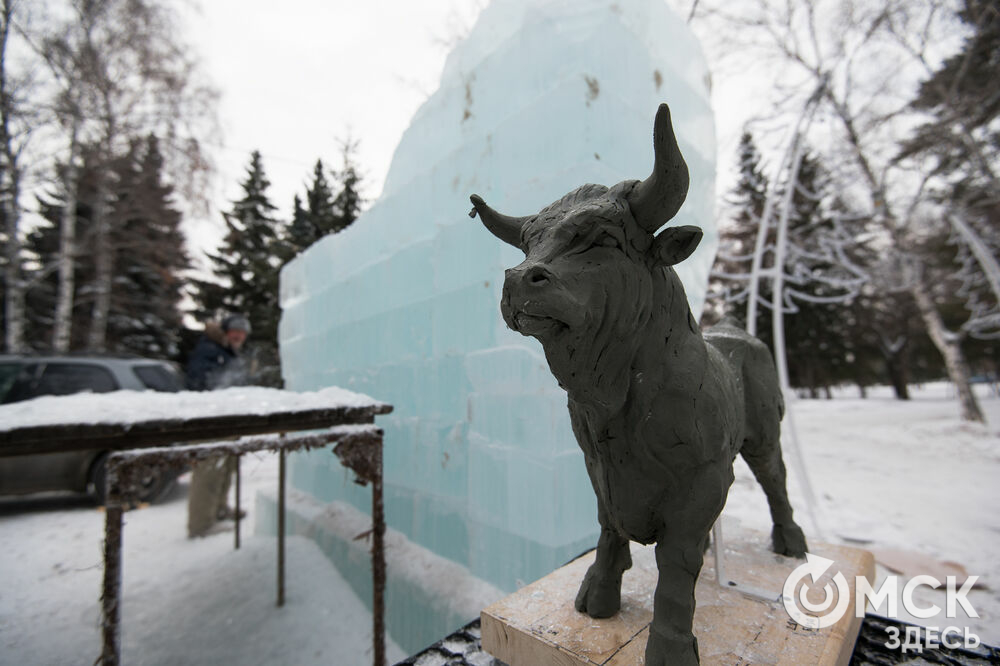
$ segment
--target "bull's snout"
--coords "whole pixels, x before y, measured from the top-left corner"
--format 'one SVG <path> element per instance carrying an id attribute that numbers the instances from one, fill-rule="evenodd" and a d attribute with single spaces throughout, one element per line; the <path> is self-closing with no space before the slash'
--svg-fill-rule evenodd
<path id="1" fill-rule="evenodd" d="M 545 339 L 566 329 L 566 317 L 560 311 L 559 305 L 564 296 L 554 273 L 541 263 L 527 261 L 506 271 L 501 301 L 501 312 L 507 325 L 512 329 L 523 334 Z"/>
<path id="2" fill-rule="evenodd" d="M 540 288 L 549 284 L 553 278 L 553 274 L 544 266 L 540 264 L 534 263 L 532 264 L 523 264 L 505 271 L 505 286 L 509 289 L 528 288 L 526 289 Z"/>

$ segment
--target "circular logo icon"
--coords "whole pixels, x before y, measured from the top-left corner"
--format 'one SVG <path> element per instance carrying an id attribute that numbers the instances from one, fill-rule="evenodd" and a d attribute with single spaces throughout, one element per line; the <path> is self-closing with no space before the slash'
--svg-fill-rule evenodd
<path id="1" fill-rule="evenodd" d="M 809 629 L 822 629 L 836 624 L 847 612 L 850 599 L 848 582 L 840 571 L 831 578 L 836 586 L 836 594 L 828 581 L 822 588 L 823 596 L 822 602 L 814 603 L 808 600 L 807 593 L 817 585 L 819 580 L 834 563 L 832 560 L 807 553 L 807 561 L 792 571 L 783 586 L 782 599 L 786 612 L 798 624 Z M 803 580 L 811 577 L 811 585 Z M 798 587 L 801 580 L 802 586 Z"/>

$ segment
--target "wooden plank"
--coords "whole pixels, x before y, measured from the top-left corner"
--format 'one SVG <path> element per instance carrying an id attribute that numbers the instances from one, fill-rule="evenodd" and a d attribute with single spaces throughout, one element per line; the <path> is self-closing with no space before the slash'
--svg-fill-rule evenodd
<path id="1" fill-rule="evenodd" d="M 389 413 L 393 408 L 389 405 L 379 404 L 365 407 L 341 407 L 329 409 L 313 409 L 265 414 L 245 414 L 216 417 L 153 419 L 124 424 L 65 424 L 54 426 L 38 426 L 0 430 L 0 457 L 94 449 L 122 450 L 167 445 L 179 442 L 197 442 L 285 431 L 295 431 L 326 427 L 332 424 L 360 424 L 373 422 L 375 415 Z"/>
<path id="2" fill-rule="evenodd" d="M 849 661 L 861 622 L 854 615 L 854 577 L 861 574 L 874 583 L 874 559 L 868 551 L 825 544 L 813 544 L 812 553 L 834 560 L 835 566 L 817 583 L 821 588 L 836 571 L 842 572 L 850 583 L 851 596 L 847 614 L 836 624 L 820 631 L 803 628 L 790 619 L 779 600 L 785 579 L 802 561 L 772 554 L 765 535 L 745 533 L 727 538 L 726 561 L 727 573 L 739 587 L 724 589 L 717 585 L 711 556 L 707 558 L 696 588 L 697 606 L 694 625 L 703 664 L 756 664 L 845 666 Z M 597 620 L 576 611 L 573 605 L 578 586 L 595 555 L 591 552 L 485 609 L 481 614 L 483 648 L 511 666 L 545 663 L 573 665 L 624 666 L 642 663 L 652 610 L 657 575 L 653 548 L 632 544 L 633 567 L 623 576 L 622 609 L 615 617 Z M 743 594 L 738 589 L 756 589 L 774 597 L 772 602 Z"/>

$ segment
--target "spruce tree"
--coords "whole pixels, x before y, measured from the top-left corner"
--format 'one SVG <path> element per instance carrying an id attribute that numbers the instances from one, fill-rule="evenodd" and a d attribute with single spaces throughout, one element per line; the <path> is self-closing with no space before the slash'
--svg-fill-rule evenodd
<path id="1" fill-rule="evenodd" d="M 288 246 L 284 241 L 285 234 L 281 223 L 275 215 L 276 208 L 270 201 L 267 191 L 270 184 L 265 174 L 260 152 L 253 151 L 246 177 L 241 184 L 243 195 L 224 216 L 228 231 L 219 250 L 209 254 L 216 282 L 198 282 L 200 315 L 217 318 L 231 312 L 242 313 L 248 317 L 253 328 L 245 353 L 250 357 L 254 383 L 278 387 L 281 383 L 277 339 L 277 331 L 280 314 L 278 294 L 280 268 L 288 256 Z"/>
<path id="2" fill-rule="evenodd" d="M 307 211 L 302 205 L 301 197 L 297 193 L 293 199 L 293 207 L 291 220 L 287 228 L 286 244 L 288 248 L 289 260 L 310 246 L 317 238 L 316 230 Z"/>
<path id="3" fill-rule="evenodd" d="M 95 170 L 105 169 L 106 210 L 112 231 L 107 240 L 113 260 L 114 279 L 109 314 L 106 350 L 158 358 L 175 357 L 182 314 L 180 309 L 183 281 L 179 274 L 189 266 L 180 225 L 182 215 L 172 206 L 173 187 L 163 182 L 163 162 L 157 139 L 152 135 L 144 141 L 133 141 L 128 152 L 100 165 L 86 159 L 79 170 L 78 189 L 73 198 L 76 204 L 77 249 L 73 258 L 74 286 L 70 350 L 88 350 L 86 336 L 90 319 L 95 269 L 92 212 L 97 194 Z M 64 194 L 44 193 L 38 196 L 38 210 L 43 220 L 27 235 L 25 246 L 30 258 L 26 301 L 27 329 L 33 350 L 51 351 L 58 274 L 56 270 L 60 246 L 60 223 L 66 203 Z"/>
<path id="4" fill-rule="evenodd" d="M 340 189 L 333 202 L 334 218 L 332 232 L 337 233 L 347 228 L 357 219 L 361 212 L 364 202 L 361 192 L 362 184 L 362 178 L 358 170 L 355 155 L 358 146 L 358 142 L 349 138 L 341 142 L 342 164 L 341 169 L 335 173 Z"/>
<path id="5" fill-rule="evenodd" d="M 747 289 L 759 223 L 764 211 L 768 192 L 768 179 L 762 172 L 761 155 L 750 131 L 745 130 L 741 136 L 738 153 L 739 178 L 727 201 L 731 213 L 720 225 L 720 248 L 710 276 L 704 322 L 709 325 L 727 316 L 745 324 L 747 305 Z M 756 329 L 758 335 L 770 341 L 771 321 L 768 307 L 758 307 Z M 770 303 L 769 285 L 762 283 L 758 298 L 765 303 Z M 773 257 L 773 252 L 766 252 L 762 268 L 770 268 Z"/>
<path id="6" fill-rule="evenodd" d="M 163 181 L 163 160 L 156 137 L 151 135 L 143 143 L 134 142 L 131 152 L 119 162 L 116 175 L 117 191 L 111 210 L 115 248 L 115 282 L 109 320 L 108 347 L 115 350 L 131 352 L 146 356 L 168 358 L 176 357 L 182 320 L 180 305 L 183 296 L 181 272 L 190 267 L 180 226 L 182 215 L 172 207 L 173 188 Z"/>
<path id="7" fill-rule="evenodd" d="M 787 360 L 791 385 L 808 390 L 811 397 L 818 397 L 821 389 L 828 394 L 831 386 L 854 378 L 852 366 L 857 357 L 850 322 L 848 306 L 857 292 L 843 285 L 858 277 L 845 270 L 845 264 L 853 264 L 858 260 L 854 224 L 849 210 L 837 195 L 829 175 L 814 153 L 803 156 L 792 198 L 792 211 L 789 221 L 789 239 L 785 265 L 785 302 L 790 309 L 784 315 Z"/>
<path id="8" fill-rule="evenodd" d="M 337 215 L 333 192 L 326 176 L 326 169 L 321 160 L 317 159 L 314 169 L 312 182 L 306 192 L 306 211 L 313 227 L 315 236 L 313 242 L 337 230 Z"/>
<path id="9" fill-rule="evenodd" d="M 860 351 L 853 341 L 848 306 L 865 278 L 855 237 L 859 231 L 845 202 L 836 193 L 830 177 L 817 158 L 807 153 L 800 162 L 795 183 L 783 183 L 771 194 L 777 203 L 766 226 L 758 283 L 756 334 L 773 352 L 772 275 L 774 268 L 777 219 L 784 214 L 784 201 L 789 201 L 786 249 L 782 267 L 783 289 L 779 316 L 783 316 L 786 357 L 791 385 L 808 390 L 813 396 L 835 384 L 854 378 Z M 732 212 L 728 224 L 723 224 L 721 248 L 710 278 L 710 296 L 717 299 L 712 306 L 716 317 L 729 315 L 745 323 L 751 282 L 753 260 L 769 193 L 768 181 L 761 171 L 760 156 L 750 132 L 743 133 L 739 149 L 739 179 L 730 198 Z"/>
<path id="10" fill-rule="evenodd" d="M 288 227 L 287 242 L 292 256 L 304 250 L 324 236 L 337 231 L 341 228 L 339 224 L 340 220 L 335 209 L 334 196 L 326 176 L 326 169 L 321 160 L 317 160 L 312 175 L 312 180 L 307 188 L 304 208 L 301 199 L 297 194 L 294 199 L 292 220 Z"/>
<path id="11" fill-rule="evenodd" d="M 42 219 L 27 235 L 25 245 L 28 256 L 26 303 L 26 336 L 32 349 L 39 351 L 51 351 L 54 347 L 53 335 L 59 278 L 57 269 L 60 258 L 60 224 L 66 204 L 66 192 L 48 192 L 37 195 L 38 211 Z M 107 167 L 103 160 L 98 160 L 96 152 L 85 146 L 81 150 L 82 163 L 79 167 L 72 198 L 75 208 L 75 223 L 76 231 L 72 264 L 73 285 L 68 346 L 67 350 L 88 350 L 86 337 L 93 300 L 95 232 L 93 222 L 93 213 L 97 192 L 95 171 Z"/>
<path id="12" fill-rule="evenodd" d="M 970 31 L 959 51 L 945 61 L 921 86 L 911 107 L 930 114 L 931 119 L 918 127 L 911 138 L 904 143 L 900 156 L 920 158 L 923 169 L 931 168 L 938 178 L 934 193 L 944 212 L 943 221 L 920 241 L 932 283 L 938 286 L 935 300 L 943 309 L 943 318 L 952 320 L 948 328 L 983 338 L 1000 338 L 1000 296 L 989 286 L 984 267 L 970 251 L 970 234 L 984 255 L 1000 257 L 1000 178 L 997 166 L 1000 161 L 1000 99 L 996 83 L 1000 74 L 1000 14 L 994 1 L 966 0 L 957 16 Z M 950 301 L 963 301 L 968 314 L 949 317 L 948 310 L 955 307 Z M 965 234 L 955 233 L 962 226 Z"/>

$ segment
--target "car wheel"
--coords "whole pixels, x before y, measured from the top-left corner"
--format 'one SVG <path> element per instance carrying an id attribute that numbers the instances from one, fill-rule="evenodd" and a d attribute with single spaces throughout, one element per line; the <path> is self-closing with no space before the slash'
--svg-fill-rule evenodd
<path id="1" fill-rule="evenodd" d="M 155 502 L 172 484 L 177 476 L 168 471 L 161 469 L 149 469 L 141 479 L 137 493 L 136 498 L 139 502 Z"/>
<path id="2" fill-rule="evenodd" d="M 107 476 L 106 469 L 107 453 L 101 453 L 92 464 L 87 483 L 93 487 L 93 495 L 97 504 L 104 505 L 106 500 L 106 480 Z"/>

